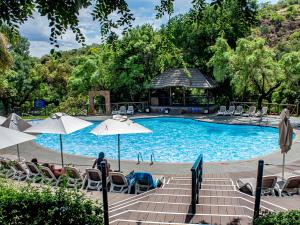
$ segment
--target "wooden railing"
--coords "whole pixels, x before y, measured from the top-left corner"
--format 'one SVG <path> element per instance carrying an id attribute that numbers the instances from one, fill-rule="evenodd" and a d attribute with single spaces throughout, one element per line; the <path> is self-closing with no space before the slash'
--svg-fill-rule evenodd
<path id="1" fill-rule="evenodd" d="M 268 113 L 271 114 L 280 114 L 283 109 L 286 108 L 289 110 L 291 115 L 299 116 L 299 104 L 286 104 L 270 103 L 264 102 L 263 101 L 262 106 L 268 107 Z M 237 105 L 242 105 L 245 110 L 251 106 L 256 106 L 257 104 L 257 102 L 241 102 L 234 101 L 230 102 L 230 105 L 239 106 Z"/>
<path id="2" fill-rule="evenodd" d="M 203 172 L 203 156 L 201 153 L 197 159 L 191 169 L 192 175 L 192 184 L 191 203 L 191 210 L 194 215 L 196 212 L 196 206 L 199 202 L 199 189 L 201 189 L 202 178 Z"/>

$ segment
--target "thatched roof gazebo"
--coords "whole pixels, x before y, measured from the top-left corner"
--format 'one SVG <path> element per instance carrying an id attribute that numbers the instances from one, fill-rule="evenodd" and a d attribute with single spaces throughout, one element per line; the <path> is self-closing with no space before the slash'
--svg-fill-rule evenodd
<path id="1" fill-rule="evenodd" d="M 187 68 L 189 69 L 170 69 L 162 73 L 153 79 L 150 85 L 151 89 L 162 89 L 169 88 L 169 105 L 172 105 L 172 88 L 182 87 L 183 91 L 183 104 L 185 107 L 186 103 L 185 94 L 185 90 L 190 88 L 205 89 L 211 89 L 216 87 L 217 83 L 211 78 L 203 74 L 200 70 L 192 68 Z"/>

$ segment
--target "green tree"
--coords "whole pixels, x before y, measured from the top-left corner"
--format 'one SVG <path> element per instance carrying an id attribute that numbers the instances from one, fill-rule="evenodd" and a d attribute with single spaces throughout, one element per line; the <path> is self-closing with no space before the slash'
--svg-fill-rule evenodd
<path id="1" fill-rule="evenodd" d="M 231 49 L 225 40 L 220 38 L 212 48 L 215 53 L 208 63 L 209 66 L 213 67 L 215 77 L 219 80 L 229 77 L 235 92 L 238 96 L 246 94 L 253 96 L 257 96 L 257 105 L 260 110 L 263 100 L 271 101 L 272 93 L 283 83 L 285 76 L 280 64 L 276 59 L 274 50 L 268 47 L 264 39 L 260 38 L 247 38 L 249 39 L 242 38 L 238 40 L 236 50 Z"/>

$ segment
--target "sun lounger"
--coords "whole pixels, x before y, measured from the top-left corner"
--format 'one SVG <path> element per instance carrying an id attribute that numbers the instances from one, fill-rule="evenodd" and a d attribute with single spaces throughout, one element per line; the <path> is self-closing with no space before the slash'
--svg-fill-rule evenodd
<path id="1" fill-rule="evenodd" d="M 129 189 L 129 185 L 126 178 L 123 173 L 115 172 L 110 172 L 110 179 L 111 185 L 110 190 L 111 192 L 122 193 L 127 193 Z"/>
<path id="2" fill-rule="evenodd" d="M 134 114 L 134 107 L 132 106 L 128 106 L 127 113 L 127 114 L 132 115 Z"/>
<path id="3" fill-rule="evenodd" d="M 237 106 L 235 111 L 234 114 L 236 116 L 241 116 L 243 113 L 243 106 Z"/>
<path id="4" fill-rule="evenodd" d="M 28 170 L 27 176 L 27 180 L 29 180 L 35 182 L 41 181 L 42 177 L 41 171 L 39 169 L 36 164 L 35 164 L 31 162 L 25 162 L 25 164 Z"/>
<path id="5" fill-rule="evenodd" d="M 47 184 L 53 185 L 54 186 L 58 186 L 60 181 L 60 178 L 56 178 L 52 171 L 47 167 L 43 166 L 41 166 L 40 169 L 42 176 L 43 180 L 42 178 L 42 183 Z"/>
<path id="6" fill-rule="evenodd" d="M 277 184 L 275 188 L 276 191 L 278 192 L 279 196 L 290 196 L 294 194 L 296 194 L 300 195 L 300 175 L 297 175 L 289 173 L 285 173 L 285 174 L 288 178 L 285 180 L 277 182 Z"/>
<path id="7" fill-rule="evenodd" d="M 218 116 L 221 115 L 223 116 L 226 111 L 226 106 L 220 106 L 220 109 L 217 113 Z"/>
<path id="8" fill-rule="evenodd" d="M 136 172 L 134 173 L 135 189 L 135 194 L 140 194 L 150 190 L 156 188 L 156 183 L 155 183 L 151 174 L 146 172 Z"/>
<path id="9" fill-rule="evenodd" d="M 83 185 L 84 186 L 87 181 L 87 185 L 85 189 L 90 190 L 88 189 L 95 190 L 100 190 L 101 188 L 102 183 L 101 172 L 97 169 L 86 169 L 86 176 L 84 180 Z"/>
<path id="10" fill-rule="evenodd" d="M 257 179 L 255 178 L 241 178 L 236 181 L 236 185 L 239 190 L 246 193 L 250 194 L 253 196 L 255 195 L 256 183 Z M 262 186 L 262 195 L 265 195 L 270 194 L 275 195 L 275 192 L 274 192 L 277 180 L 277 176 L 273 175 L 271 176 L 265 176 L 263 177 Z"/>
<path id="11" fill-rule="evenodd" d="M 14 174 L 11 178 L 19 181 L 24 180 L 26 180 L 27 176 L 27 172 L 18 161 L 12 161 L 11 163 L 11 167 L 14 172 Z"/>
<path id="12" fill-rule="evenodd" d="M 256 107 L 255 106 L 251 106 L 250 108 L 249 106 L 248 112 L 243 114 L 243 116 L 250 117 L 254 116 L 256 111 Z"/>
<path id="13" fill-rule="evenodd" d="M 0 173 L 1 173 L 6 177 L 4 178 L 9 178 L 13 176 L 15 173 L 13 169 L 12 169 L 10 165 L 10 161 L 4 159 L 0 159 Z"/>
<path id="14" fill-rule="evenodd" d="M 226 115 L 232 116 L 234 114 L 235 110 L 235 106 L 229 106 L 229 109 L 223 114 Z"/>
<path id="15" fill-rule="evenodd" d="M 82 175 L 81 177 L 80 173 L 77 168 L 69 166 L 64 167 L 64 168 L 66 172 L 67 183 L 68 187 L 72 187 L 76 188 L 80 186 L 81 187 L 83 182 Z"/>
<path id="16" fill-rule="evenodd" d="M 126 112 L 126 107 L 125 106 L 121 106 L 119 110 L 119 114 L 122 115 L 126 115 L 127 111 Z"/>
<path id="17" fill-rule="evenodd" d="M 260 117 L 267 116 L 268 108 L 269 107 L 262 107 L 261 111 L 257 112 L 255 115 L 255 116 Z"/>

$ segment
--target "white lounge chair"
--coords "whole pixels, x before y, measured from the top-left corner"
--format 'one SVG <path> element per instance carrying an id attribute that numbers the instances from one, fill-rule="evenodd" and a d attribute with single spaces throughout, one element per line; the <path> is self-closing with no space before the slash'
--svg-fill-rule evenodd
<path id="1" fill-rule="evenodd" d="M 92 190 L 100 190 L 101 188 L 102 183 L 101 172 L 97 169 L 86 169 L 86 175 L 83 184 L 83 188 L 85 184 L 87 181 L 87 185 L 85 189 L 87 190 L 91 189 Z"/>
<path id="2" fill-rule="evenodd" d="M 268 108 L 269 107 L 262 107 L 261 111 L 258 111 L 255 115 L 255 116 L 260 117 L 267 116 Z"/>
<path id="3" fill-rule="evenodd" d="M 11 167 L 14 172 L 14 174 L 11 178 L 19 181 L 24 180 L 26 180 L 27 176 L 27 172 L 18 161 L 12 161 L 11 163 Z"/>
<path id="4" fill-rule="evenodd" d="M 296 175 L 288 173 L 285 174 L 289 177 L 284 181 L 281 181 L 277 182 L 277 184 L 275 188 L 276 191 L 278 192 L 279 196 L 290 196 L 294 194 L 296 194 L 300 195 L 300 175 Z"/>
<path id="5" fill-rule="evenodd" d="M 218 112 L 217 113 L 218 116 L 222 115 L 223 116 L 226 111 L 226 106 L 220 106 L 220 108 Z"/>
<path id="6" fill-rule="evenodd" d="M 229 106 L 229 109 L 223 114 L 226 115 L 232 116 L 234 114 L 235 110 L 235 106 Z"/>
<path id="7" fill-rule="evenodd" d="M 243 106 L 239 105 L 240 106 L 237 106 L 235 111 L 234 114 L 236 116 L 241 116 L 243 113 Z"/>
<path id="8" fill-rule="evenodd" d="M 241 178 L 236 181 L 236 185 L 239 190 L 243 192 L 251 194 L 253 196 L 255 195 L 256 183 L 257 179 L 255 178 Z M 275 196 L 275 192 L 274 192 L 277 180 L 277 176 L 275 175 L 271 175 L 273 176 L 265 176 L 263 177 L 262 186 L 262 195 L 273 194 L 271 195 Z"/>
<path id="9" fill-rule="evenodd" d="M 127 114 L 132 115 L 134 114 L 134 107 L 132 106 L 128 106 L 127 113 Z"/>
<path id="10" fill-rule="evenodd" d="M 125 106 L 121 106 L 119 110 L 119 113 L 118 114 L 122 115 L 126 115 L 127 111 Z"/>
<path id="11" fill-rule="evenodd" d="M 83 181 L 83 179 L 79 172 L 77 168 L 69 166 L 64 167 L 64 168 L 66 172 L 67 183 L 68 187 L 72 187 L 76 188 L 80 186 L 81 188 Z"/>
<path id="12" fill-rule="evenodd" d="M 45 184 L 49 184 L 54 186 L 58 186 L 60 181 L 60 177 L 58 178 L 55 177 L 55 176 L 49 168 L 44 166 L 41 166 L 40 169 L 43 179 L 42 178 L 42 183 Z"/>
<path id="13" fill-rule="evenodd" d="M 110 179 L 111 185 L 110 190 L 111 192 L 122 193 L 127 193 L 129 189 L 129 185 L 126 178 L 123 173 L 115 172 L 110 172 Z"/>
<path id="14" fill-rule="evenodd" d="M 247 112 L 248 113 L 244 113 L 243 116 L 250 117 L 255 116 L 256 108 L 255 106 L 250 106 Z"/>
<path id="15" fill-rule="evenodd" d="M 10 165 L 10 161 L 4 159 L 0 159 L 0 173 L 4 175 L 6 177 L 4 178 L 9 178 L 13 176 L 15 173 L 13 169 L 12 169 Z"/>
<path id="16" fill-rule="evenodd" d="M 29 180 L 33 182 L 37 182 L 42 180 L 42 174 L 38 167 L 37 166 L 37 165 L 31 162 L 25 162 L 25 164 L 28 170 L 27 176 L 27 180 Z"/>

